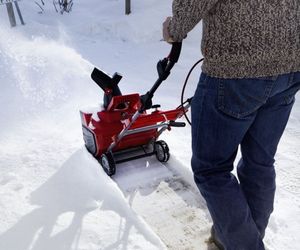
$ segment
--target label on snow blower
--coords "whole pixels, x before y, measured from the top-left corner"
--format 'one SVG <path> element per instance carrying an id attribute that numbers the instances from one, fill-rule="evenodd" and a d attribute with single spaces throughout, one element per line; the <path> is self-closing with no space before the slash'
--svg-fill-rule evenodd
<path id="1" fill-rule="evenodd" d="M 165 243 L 167 250 L 179 250 L 177 249 L 190 250 L 208 249 L 212 250 L 217 249 L 213 244 L 208 243 L 212 223 L 206 207 L 205 203 L 198 190 L 194 187 L 185 181 L 183 177 L 166 167 L 168 164 L 164 165 L 153 158 L 144 158 L 133 161 L 118 164 L 117 173 L 113 177 L 126 198 L 129 204 L 136 213 L 141 216 L 144 220 L 160 238 Z M 174 165 L 175 160 L 170 164 Z"/>

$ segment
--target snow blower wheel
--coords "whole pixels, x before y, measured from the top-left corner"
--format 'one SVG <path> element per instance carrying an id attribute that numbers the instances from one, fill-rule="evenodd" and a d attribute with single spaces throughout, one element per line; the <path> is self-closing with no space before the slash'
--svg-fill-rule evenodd
<path id="1" fill-rule="evenodd" d="M 155 150 L 156 158 L 161 162 L 166 162 L 168 161 L 170 156 L 169 149 L 169 148 L 166 142 L 162 140 L 158 141 L 156 141 L 154 147 L 155 145 Z"/>
<path id="2" fill-rule="evenodd" d="M 100 162 L 102 167 L 108 176 L 111 176 L 115 174 L 116 170 L 115 163 L 112 153 L 108 152 L 110 153 L 105 153 L 101 155 L 101 157 Z"/>

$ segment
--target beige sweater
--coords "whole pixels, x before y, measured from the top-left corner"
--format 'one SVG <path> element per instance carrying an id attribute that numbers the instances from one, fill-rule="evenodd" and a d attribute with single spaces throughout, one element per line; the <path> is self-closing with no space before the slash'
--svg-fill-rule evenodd
<path id="1" fill-rule="evenodd" d="M 171 36 L 175 41 L 181 41 L 194 26 L 201 20 L 203 20 L 203 30 L 201 50 L 204 57 L 204 62 L 202 68 L 203 72 L 211 76 L 223 78 L 233 78 L 258 77 L 269 76 L 293 72 L 300 71 L 300 0 L 173 0 L 173 16 L 168 28 Z"/>

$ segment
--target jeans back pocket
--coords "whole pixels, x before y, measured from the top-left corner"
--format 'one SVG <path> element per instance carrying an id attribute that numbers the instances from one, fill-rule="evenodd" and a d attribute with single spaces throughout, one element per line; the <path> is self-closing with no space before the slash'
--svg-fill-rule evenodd
<path id="1" fill-rule="evenodd" d="M 260 108 L 267 100 L 270 94 L 274 84 L 275 80 L 272 78 L 250 78 L 248 79 L 220 79 L 218 87 L 218 109 L 224 113 L 233 117 L 238 118 L 242 118 L 254 112 Z"/>

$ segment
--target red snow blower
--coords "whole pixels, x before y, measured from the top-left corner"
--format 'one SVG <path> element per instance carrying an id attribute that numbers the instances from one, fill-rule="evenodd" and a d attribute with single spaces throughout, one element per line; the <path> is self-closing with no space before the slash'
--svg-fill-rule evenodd
<path id="1" fill-rule="evenodd" d="M 159 77 L 150 90 L 145 94 L 141 96 L 137 93 L 126 95 L 122 95 L 120 90 L 118 84 L 122 77 L 120 74 L 116 73 L 111 77 L 97 68 L 93 70 L 91 77 L 104 92 L 104 101 L 103 110 L 96 113 L 80 111 L 81 116 L 84 142 L 87 149 L 100 163 L 106 173 L 110 176 L 114 175 L 116 171 L 116 164 L 127 161 L 147 156 L 156 155 L 159 162 L 167 162 L 170 156 L 168 145 L 163 141 L 157 139 L 165 130 L 169 130 L 173 127 L 185 127 L 185 122 L 176 122 L 176 120 L 185 114 L 190 106 L 190 100 L 188 100 L 175 109 L 166 111 L 160 110 L 160 105 L 152 105 L 152 98 L 155 92 L 162 82 L 167 79 L 173 66 L 178 60 L 181 49 L 181 43 L 173 43 L 169 56 L 158 62 L 157 69 Z"/>

